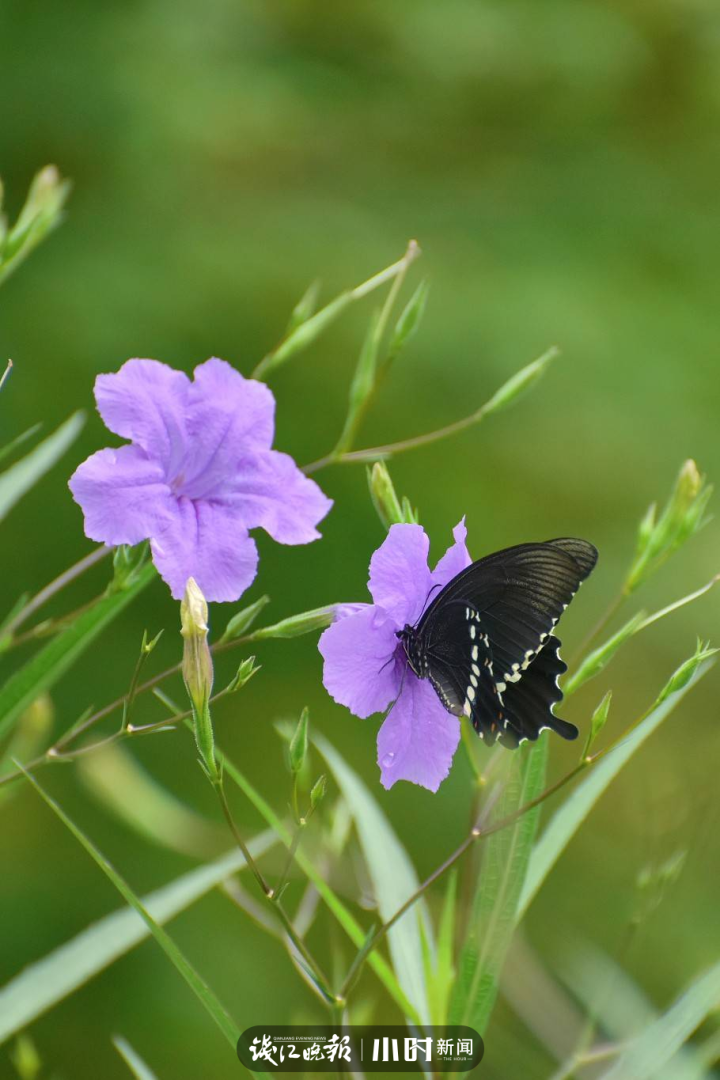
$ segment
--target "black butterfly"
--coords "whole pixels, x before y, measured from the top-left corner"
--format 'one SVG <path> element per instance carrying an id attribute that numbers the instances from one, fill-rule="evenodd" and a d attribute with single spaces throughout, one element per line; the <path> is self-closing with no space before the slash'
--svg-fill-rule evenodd
<path id="1" fill-rule="evenodd" d="M 527 739 L 534 740 L 547 727 L 567 739 L 576 739 L 579 729 L 553 715 L 553 706 L 563 699 L 556 679 L 568 669 L 559 656 L 560 643 L 552 630 L 580 585 L 596 565 L 598 554 L 593 545 L 581 539 L 562 538 L 510 547 L 476 561 L 451 580 L 431 602 L 415 627 L 407 625 L 398 634 L 412 669 L 419 678 L 429 678 L 443 706 L 455 716 L 469 716 L 477 733 L 491 746 L 497 741 L 511 750 Z"/>

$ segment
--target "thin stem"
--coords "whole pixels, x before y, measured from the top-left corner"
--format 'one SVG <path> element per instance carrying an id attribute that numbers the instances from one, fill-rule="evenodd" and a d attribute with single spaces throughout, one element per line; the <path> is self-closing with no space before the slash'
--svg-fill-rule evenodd
<path id="1" fill-rule="evenodd" d="M 10 359 L 8 359 L 6 367 L 0 379 L 0 391 L 2 389 L 11 372 L 13 368 L 13 361 Z"/>
<path id="2" fill-rule="evenodd" d="M 576 666 L 581 656 L 587 651 L 590 646 L 606 627 L 615 615 L 628 596 L 622 589 L 616 596 L 596 623 L 586 635 L 578 646 L 569 662 L 570 667 Z"/>
<path id="3" fill-rule="evenodd" d="M 112 549 L 103 545 L 93 551 L 61 574 L 36 594 L 28 603 L 3 629 L 4 635 L 10 635 L 51 598 L 93 566 L 111 553 Z"/>
<path id="4" fill-rule="evenodd" d="M 224 789 L 222 777 L 213 786 L 220 802 L 223 813 L 237 845 L 244 857 L 264 896 L 271 904 L 277 913 L 289 939 L 312 973 L 318 987 L 328 1003 L 335 1006 L 337 1000 L 324 973 L 302 939 L 297 933 L 289 916 L 282 904 L 279 893 L 270 886 L 249 851 L 233 818 Z"/>
<path id="5" fill-rule="evenodd" d="M 375 359 L 372 387 L 353 415 L 349 417 L 336 445 L 329 455 L 330 459 L 337 460 L 349 451 L 387 369 L 387 364 L 377 367 L 377 357 L 389 318 L 405 279 L 408 268 L 419 252 L 415 241 L 410 241 L 402 262 L 402 267 L 394 278 L 373 330 L 372 347 Z"/>
<path id="6" fill-rule="evenodd" d="M 221 806 L 223 813 L 237 845 L 244 857 L 249 868 L 255 877 L 264 895 L 268 898 L 272 898 L 273 894 L 272 888 L 265 879 L 261 871 L 252 856 L 233 819 L 226 796 L 222 779 L 212 783 Z"/>
<path id="7" fill-rule="evenodd" d="M 600 754 L 585 759 L 557 782 L 550 786 L 542 793 L 502 819 L 488 826 L 478 823 L 454 852 L 434 871 L 385 923 L 381 924 L 372 936 L 370 942 L 363 946 L 365 957 L 351 969 L 355 968 L 353 979 L 357 978 L 364 962 L 378 943 L 427 890 L 455 865 L 476 842 L 502 830 L 539 805 L 562 788 L 593 763 L 601 755 Z M 494 805 L 495 799 L 490 799 L 482 817 L 486 818 Z M 340 996 L 345 996 L 347 977 L 340 991 Z"/>
<path id="8" fill-rule="evenodd" d="M 416 241 L 411 240 L 403 257 L 354 288 L 340 294 L 311 317 L 321 323 L 325 322 L 333 309 L 361 299 L 405 271 L 409 262 L 420 254 L 420 248 Z M 257 365 L 252 373 L 252 378 L 259 379 L 269 370 L 281 362 L 278 358 L 296 333 L 307 327 L 307 322 L 283 338 Z"/>
<path id="9" fill-rule="evenodd" d="M 288 849 L 286 861 L 275 889 L 275 894 L 280 896 L 283 890 L 295 857 L 300 841 L 302 832 L 307 823 L 304 819 L 300 819 L 290 845 Z"/>
<path id="10" fill-rule="evenodd" d="M 376 447 L 353 451 L 349 451 L 338 456 L 328 455 L 304 467 L 303 471 L 307 474 L 313 473 L 331 464 L 347 464 L 372 461 L 389 457 L 395 454 L 427 445 L 456 434 L 482 421 L 487 412 L 487 405 L 483 405 L 472 414 L 435 431 L 397 442 Z"/>

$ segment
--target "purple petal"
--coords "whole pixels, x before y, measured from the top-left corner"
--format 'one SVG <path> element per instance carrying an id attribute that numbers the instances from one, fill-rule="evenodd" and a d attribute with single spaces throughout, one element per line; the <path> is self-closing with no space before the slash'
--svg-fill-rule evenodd
<path id="1" fill-rule="evenodd" d="M 382 785 L 389 790 L 397 780 L 407 780 L 435 792 L 448 773 L 460 738 L 460 721 L 442 707 L 432 686 L 426 681 L 417 679 L 408 669 L 401 694 L 378 732 L 377 745 Z"/>
<path id="2" fill-rule="evenodd" d="M 443 587 L 459 573 L 471 564 L 472 560 L 469 554 L 465 543 L 467 532 L 465 524 L 465 516 L 453 530 L 454 544 L 450 546 L 444 555 L 438 562 L 432 574 L 433 583 Z"/>
<path id="3" fill-rule="evenodd" d="M 422 612 L 431 590 L 433 582 L 427 563 L 429 548 L 428 538 L 421 526 L 414 524 L 396 524 L 391 526 L 386 539 L 373 555 L 370 564 L 369 588 L 374 601 L 393 618 L 398 629 L 407 624 L 414 624 Z"/>
<path id="4" fill-rule="evenodd" d="M 181 483 L 182 492 L 192 499 L 210 497 L 215 493 L 223 494 L 239 462 L 249 452 L 270 450 L 274 435 L 275 400 L 269 388 L 260 382 L 245 378 L 229 364 L 217 358 L 211 358 L 194 370 L 194 379 L 187 396 L 187 430 L 192 448 L 192 459 L 187 461 Z"/>
<path id="5" fill-rule="evenodd" d="M 124 446 L 117 449 L 103 449 L 90 456 L 75 472 L 68 483 L 73 497 L 83 510 L 85 533 L 89 538 L 110 545 L 127 544 L 134 545 L 162 531 L 172 517 L 175 501 L 164 479 L 164 470 L 158 462 L 149 458 L 139 447 Z"/>
<path id="6" fill-rule="evenodd" d="M 365 610 L 345 616 L 325 630 L 319 639 L 319 649 L 324 659 L 323 684 L 336 702 L 345 706 L 358 717 L 365 718 L 376 712 L 383 711 L 397 694 L 400 680 L 398 674 L 402 669 L 395 659 L 397 644 L 393 623 L 385 617 L 384 613 L 373 606 L 368 606 Z"/>
<path id="7" fill-rule="evenodd" d="M 134 442 L 163 465 L 169 480 L 180 467 L 185 454 L 187 439 L 185 424 L 186 398 L 190 384 L 187 376 L 158 361 L 146 359 L 133 359 L 126 362 L 117 373 L 98 376 L 95 383 L 95 394 L 98 410 L 107 427 L 116 434 Z"/>
<path id="8" fill-rule="evenodd" d="M 319 538 L 320 534 L 315 527 L 328 513 L 333 502 L 326 497 L 316 483 L 305 476 L 289 455 L 275 451 L 266 451 L 250 455 L 238 463 L 236 474 L 227 480 L 228 492 L 222 497 L 230 500 L 247 528 L 262 527 L 278 542 L 288 544 L 303 544 Z"/>
<path id="9" fill-rule="evenodd" d="M 153 560 L 160 574 L 170 587 L 173 597 L 179 600 L 183 596 L 188 578 L 192 576 L 208 601 L 235 601 L 249 586 L 256 576 L 258 557 L 256 547 L 236 511 L 231 507 L 210 501 L 193 502 L 185 497 L 175 500 L 175 513 L 164 530 L 152 537 Z"/>

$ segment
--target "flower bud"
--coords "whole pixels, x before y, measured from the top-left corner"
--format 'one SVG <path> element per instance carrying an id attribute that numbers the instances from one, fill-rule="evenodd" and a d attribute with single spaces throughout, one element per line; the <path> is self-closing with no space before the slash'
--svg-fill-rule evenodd
<path id="1" fill-rule="evenodd" d="M 329 605 L 317 609 L 313 609 L 290 617 L 270 626 L 261 628 L 249 634 L 247 640 L 254 641 L 276 638 L 286 639 L 295 637 L 326 628 L 331 625 L 334 620 L 337 605 Z"/>
<path id="2" fill-rule="evenodd" d="M 198 749 L 209 777 L 214 782 L 220 778 L 214 752 L 214 740 L 209 705 L 213 682 L 213 664 L 208 642 L 208 608 L 204 596 L 192 577 L 187 580 L 185 595 L 181 603 L 181 633 L 184 639 L 182 673 L 186 688 L 192 704 L 195 734 Z"/>
<path id="3" fill-rule="evenodd" d="M 327 778 L 323 773 L 313 786 L 310 793 L 310 801 L 311 809 L 314 811 L 318 804 L 321 802 L 325 795 L 327 784 Z"/>
<path id="4" fill-rule="evenodd" d="M 207 639 L 208 635 L 208 607 L 203 595 L 194 579 L 190 577 L 187 582 L 185 594 L 181 604 L 181 633 L 185 641 L 183 654 L 182 671 L 187 691 L 195 708 L 200 712 L 206 705 L 209 700 L 213 683 L 213 664 Z"/>
<path id="5" fill-rule="evenodd" d="M 387 530 L 393 524 L 402 523 L 404 519 L 402 509 L 387 467 L 384 462 L 377 461 L 368 471 L 368 480 L 370 493 L 373 504 L 383 525 Z"/>
<path id="6" fill-rule="evenodd" d="M 536 360 L 527 365 L 505 382 L 482 408 L 482 414 L 488 415 L 510 405 L 521 394 L 542 377 L 550 363 L 559 355 L 558 349 L 553 347 Z"/>
<path id="7" fill-rule="evenodd" d="M 289 746 L 289 760 L 291 771 L 296 776 L 302 769 L 306 759 L 308 748 L 308 727 L 309 713 L 306 706 L 303 710 L 296 729 L 291 739 Z"/>
<path id="8" fill-rule="evenodd" d="M 716 648 L 710 648 L 709 643 L 705 644 L 698 639 L 695 653 L 678 668 L 670 678 L 657 699 L 656 707 L 672 694 L 684 689 L 695 675 L 701 664 L 720 651 Z"/>

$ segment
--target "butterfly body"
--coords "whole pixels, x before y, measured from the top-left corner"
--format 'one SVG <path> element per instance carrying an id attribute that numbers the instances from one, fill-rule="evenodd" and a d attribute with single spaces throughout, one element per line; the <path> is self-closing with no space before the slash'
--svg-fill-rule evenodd
<path id="1" fill-rule="evenodd" d="M 523 544 L 497 552 L 471 564 L 448 583 L 429 604 L 415 627 L 407 625 L 398 634 L 410 667 L 420 679 L 429 679 L 445 709 L 455 715 L 470 719 L 476 731 L 490 746 L 497 740 L 512 749 L 527 739 L 535 740 L 543 729 L 550 728 L 568 740 L 577 737 L 577 728 L 553 715 L 553 708 L 563 698 L 556 679 L 567 669 L 559 654 L 560 642 L 552 631 L 573 596 L 597 562 L 597 550 L 585 540 L 562 538 L 541 543 Z"/>

